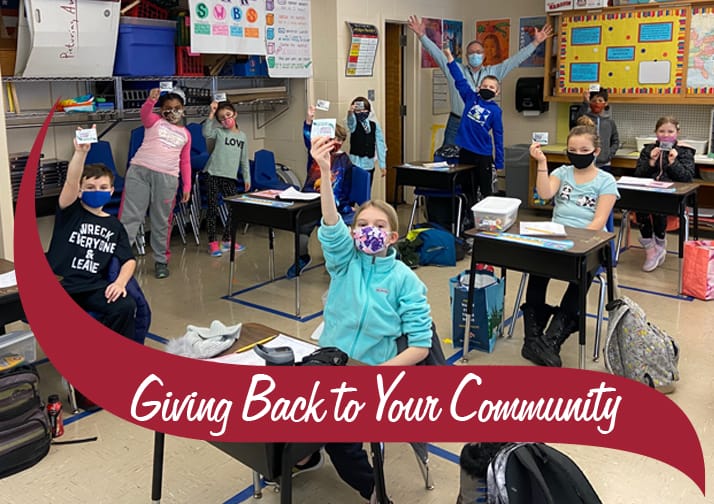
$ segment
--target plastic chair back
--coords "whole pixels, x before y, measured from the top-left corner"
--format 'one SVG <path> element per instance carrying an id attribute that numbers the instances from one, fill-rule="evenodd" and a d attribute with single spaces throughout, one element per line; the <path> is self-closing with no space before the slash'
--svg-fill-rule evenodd
<path id="1" fill-rule="evenodd" d="M 287 189 L 290 185 L 280 180 L 277 176 L 274 153 L 271 151 L 262 149 L 255 152 L 255 165 L 254 178 L 252 182 L 253 187 L 260 190 L 265 189 Z"/>
<path id="2" fill-rule="evenodd" d="M 190 149 L 191 167 L 193 172 L 199 171 L 204 169 L 210 156 L 205 138 L 202 132 L 202 125 L 199 123 L 191 123 L 186 126 L 191 136 L 191 151 Z"/>
<path id="3" fill-rule="evenodd" d="M 144 127 L 140 126 L 131 130 L 130 136 L 128 156 L 127 159 L 127 168 L 128 168 L 132 159 L 141 145 L 143 141 L 144 137 Z"/>
<path id="4" fill-rule="evenodd" d="M 116 192 L 120 192 L 123 190 L 124 180 L 117 172 L 112 152 L 110 142 L 101 140 L 92 145 L 86 157 L 85 164 L 101 163 L 111 170 L 115 177 L 114 186 Z"/>
<path id="5" fill-rule="evenodd" d="M 351 201 L 360 205 L 367 201 L 369 201 L 371 197 L 371 188 L 370 181 L 371 183 L 369 172 L 358 167 L 353 166 L 351 170 L 350 201 Z"/>

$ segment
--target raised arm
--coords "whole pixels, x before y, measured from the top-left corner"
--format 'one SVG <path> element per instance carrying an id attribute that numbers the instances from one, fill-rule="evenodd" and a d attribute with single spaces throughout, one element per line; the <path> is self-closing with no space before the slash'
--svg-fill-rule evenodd
<path id="1" fill-rule="evenodd" d="M 505 165 L 504 144 L 504 134 L 502 112 L 499 107 L 494 114 L 494 119 L 492 128 L 495 152 L 495 159 L 494 163 L 497 170 L 503 169 Z"/>
<path id="2" fill-rule="evenodd" d="M 66 208 L 72 204 L 78 199 L 80 190 L 81 176 L 83 172 L 87 155 L 90 149 L 91 144 L 78 144 L 76 138 L 74 140 L 74 153 L 69 163 L 65 182 L 61 191 L 58 202 L 60 209 Z"/>
<path id="3" fill-rule="evenodd" d="M 324 223 L 329 226 L 333 226 L 339 222 L 339 214 L 336 205 L 333 192 L 332 185 L 327 182 L 331 180 L 331 152 L 333 151 L 335 142 L 327 137 L 322 136 L 313 139 L 310 153 L 313 159 L 318 163 L 321 173 L 321 180 L 320 189 L 321 207 Z"/>
<path id="4" fill-rule="evenodd" d="M 218 102 L 214 101 L 210 105 L 210 111 L 206 121 L 203 122 L 202 131 L 203 136 L 207 139 L 215 139 L 217 136 L 217 131 L 218 129 L 216 124 L 215 115 L 218 106 Z"/>
<path id="5" fill-rule="evenodd" d="M 440 47 L 431 40 L 426 34 L 426 30 L 423 25 L 423 20 L 421 20 L 417 17 L 413 15 L 409 17 L 408 26 L 418 37 L 423 47 L 434 60 L 445 75 L 449 74 L 447 67 L 447 60 Z"/>
<path id="6" fill-rule="evenodd" d="M 548 174 L 547 158 L 542 151 L 540 143 L 533 143 L 530 147 L 529 151 L 531 156 L 537 161 L 537 169 L 536 188 L 540 197 L 545 200 L 551 199 L 556 193 L 560 185 L 560 178 Z"/>
<path id="7" fill-rule="evenodd" d="M 153 126 L 156 122 L 160 120 L 160 116 L 152 111 L 161 94 L 159 88 L 153 88 L 150 92 L 148 97 L 140 109 L 140 116 L 143 126 L 146 128 Z"/>

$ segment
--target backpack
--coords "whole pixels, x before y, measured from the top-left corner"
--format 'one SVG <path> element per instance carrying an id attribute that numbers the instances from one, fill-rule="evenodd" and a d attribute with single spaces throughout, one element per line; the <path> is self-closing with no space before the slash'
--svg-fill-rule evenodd
<path id="1" fill-rule="evenodd" d="M 516 443 L 506 445 L 497 453 L 488 466 L 487 477 L 488 502 L 492 504 L 559 504 L 563 503 L 574 504 L 602 504 L 600 499 L 579 467 L 565 454 L 551 447 L 541 443 Z"/>
<path id="2" fill-rule="evenodd" d="M 429 222 L 431 223 L 415 226 L 414 230 L 407 235 L 408 240 L 413 232 L 417 232 L 422 241 L 422 245 L 419 249 L 419 265 L 428 265 L 454 266 L 457 260 L 462 260 L 465 256 L 467 248 L 465 240 L 456 237 L 438 224 Z"/>
<path id="3" fill-rule="evenodd" d="M 604 350 L 605 366 L 609 372 L 635 380 L 666 393 L 673 390 L 675 382 L 679 380 L 678 364 L 679 350 L 677 343 L 669 334 L 647 321 L 646 315 L 640 306 L 625 295 L 607 305 L 609 317 L 607 337 Z"/>
<path id="4" fill-rule="evenodd" d="M 48 454 L 52 438 L 48 416 L 38 393 L 39 376 L 34 366 L 30 364 L 20 364 L 0 373 L 0 478 L 19 472 L 34 465 Z"/>

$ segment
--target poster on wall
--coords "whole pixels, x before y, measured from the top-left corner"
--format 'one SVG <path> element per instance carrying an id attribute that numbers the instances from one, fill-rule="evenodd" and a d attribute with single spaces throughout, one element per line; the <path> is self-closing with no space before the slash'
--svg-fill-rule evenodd
<path id="1" fill-rule="evenodd" d="M 191 28 L 191 51 L 201 53 L 266 55 L 265 32 L 266 23 L 265 12 L 266 0 L 241 0 L 240 4 L 227 3 L 222 0 L 189 0 Z"/>
<path id="2" fill-rule="evenodd" d="M 476 28 L 477 40 L 483 45 L 484 51 L 484 66 L 490 66 L 500 63 L 509 57 L 510 19 L 500 19 L 498 20 L 485 20 L 476 22 Z"/>
<path id="3" fill-rule="evenodd" d="M 347 22 L 351 32 L 351 42 L 346 65 L 345 75 L 349 77 L 372 76 L 375 57 L 378 45 L 378 31 L 375 25 L 352 23 Z"/>
<path id="4" fill-rule="evenodd" d="M 519 29 L 519 49 L 522 49 L 533 42 L 536 29 L 540 30 L 546 24 L 546 20 L 545 16 L 540 16 L 536 17 L 526 17 L 520 18 Z M 539 44 L 533 53 L 525 61 L 520 64 L 521 67 L 540 67 L 544 66 L 545 60 L 545 44 Z"/>
<path id="5" fill-rule="evenodd" d="M 436 44 L 440 49 L 443 45 L 442 24 L 442 19 L 423 17 L 422 22 L 426 36 Z M 436 68 L 439 66 L 422 46 L 421 53 L 421 68 Z"/>
<path id="6" fill-rule="evenodd" d="M 687 95 L 705 95 L 714 93 L 714 7 L 693 7 L 691 17 L 687 78 Z"/>
<path id="7" fill-rule="evenodd" d="M 287 77 L 306 78 L 312 76 L 311 44 L 310 34 L 311 30 L 310 7 L 310 0 L 296 0 L 289 2 L 282 2 L 266 1 L 266 27 L 265 31 L 266 59 L 269 75 L 273 77 Z"/>
<path id="8" fill-rule="evenodd" d="M 444 19 L 443 22 L 442 33 L 443 31 L 443 45 L 448 44 L 450 50 L 455 59 L 459 62 L 462 62 L 463 44 L 463 24 L 461 21 L 449 20 Z"/>

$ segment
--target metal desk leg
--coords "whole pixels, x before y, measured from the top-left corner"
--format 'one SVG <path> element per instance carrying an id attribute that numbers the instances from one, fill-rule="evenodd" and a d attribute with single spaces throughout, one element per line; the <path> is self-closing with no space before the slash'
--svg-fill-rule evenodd
<path id="1" fill-rule="evenodd" d="M 235 222 L 235 218 L 233 218 L 231 224 L 231 237 L 229 257 L 230 258 L 229 267 L 229 275 L 228 296 L 232 295 L 233 291 L 234 265 L 235 267 L 235 248 L 236 238 L 237 222 Z M 234 216 L 238 213 L 234 212 L 233 214 Z"/>
<path id="2" fill-rule="evenodd" d="M 622 246 L 623 238 L 626 232 L 629 234 L 629 210 L 623 210 L 622 215 L 619 233 L 618 233 L 616 246 L 615 257 L 615 263 L 619 262 L 619 257 Z"/>
<path id="3" fill-rule="evenodd" d="M 678 246 L 678 287 L 677 294 L 682 294 L 683 259 L 684 243 L 687 239 L 688 235 L 688 217 L 686 211 L 686 200 L 683 198 L 680 204 L 679 215 Z"/>
<path id="4" fill-rule="evenodd" d="M 253 499 L 261 499 L 262 497 L 261 476 L 257 471 L 253 471 Z"/>
<path id="5" fill-rule="evenodd" d="M 695 192 L 691 195 L 691 199 L 693 211 L 693 237 L 696 241 L 699 239 L 698 229 L 699 221 L 698 208 L 697 193 Z"/>
<path id="6" fill-rule="evenodd" d="M 152 503 L 158 504 L 161 500 L 162 490 L 162 479 L 164 455 L 164 449 L 165 433 L 155 432 L 154 439 L 153 469 L 152 476 Z"/>
<path id="7" fill-rule="evenodd" d="M 582 258 L 580 264 L 579 281 L 578 293 L 579 291 L 579 369 L 585 369 L 586 351 L 586 329 L 587 307 L 587 290 L 588 292 L 587 277 L 588 273 L 585 258 Z"/>
<path id="8" fill-rule="evenodd" d="M 456 175 L 451 176 L 451 196 L 452 194 L 451 203 L 451 214 L 452 218 L 451 229 L 454 236 L 459 236 L 459 231 L 460 231 L 457 227 L 458 219 L 456 207 Z"/>
<path id="9" fill-rule="evenodd" d="M 269 276 L 271 282 L 275 279 L 274 254 L 274 244 L 275 234 L 274 230 L 271 226 L 268 230 L 269 237 Z"/>
<path id="10" fill-rule="evenodd" d="M 291 454 L 291 443 L 285 443 L 283 448 L 281 465 L 280 484 L 280 504 L 292 504 L 292 470 L 293 462 Z"/>
<path id="11" fill-rule="evenodd" d="M 392 504 L 388 496 L 386 488 L 386 483 L 384 473 L 384 461 L 381 443 L 374 442 L 369 444 L 372 452 L 372 459 L 375 482 L 375 490 L 378 504 Z"/>
<path id="12" fill-rule="evenodd" d="M 301 274 L 298 262 L 299 260 L 299 241 L 300 243 L 299 235 L 300 227 L 299 223 L 300 221 L 299 216 L 296 220 L 296 227 L 294 231 L 294 263 L 296 266 L 295 289 L 295 313 L 296 317 L 300 317 L 300 278 Z"/>

